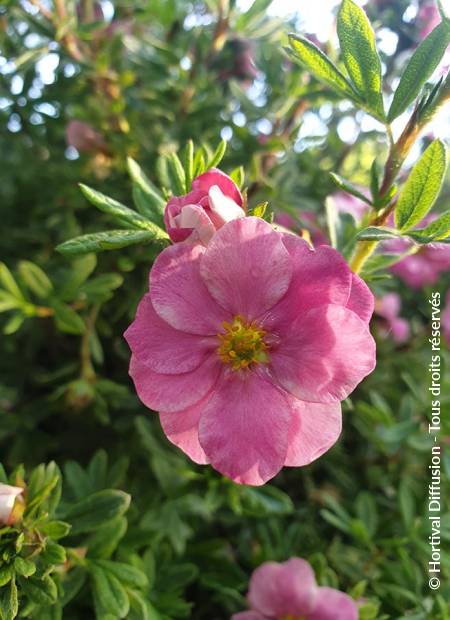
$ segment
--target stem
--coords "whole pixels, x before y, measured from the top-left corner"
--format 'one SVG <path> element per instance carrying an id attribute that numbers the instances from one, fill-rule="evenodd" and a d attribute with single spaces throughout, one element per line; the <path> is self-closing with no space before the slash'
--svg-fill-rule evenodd
<path id="1" fill-rule="evenodd" d="M 357 274 L 361 271 L 365 263 L 370 257 L 374 252 L 378 244 L 378 241 L 359 241 L 356 246 L 355 251 L 352 258 L 350 262 L 350 267 L 353 272 Z"/>

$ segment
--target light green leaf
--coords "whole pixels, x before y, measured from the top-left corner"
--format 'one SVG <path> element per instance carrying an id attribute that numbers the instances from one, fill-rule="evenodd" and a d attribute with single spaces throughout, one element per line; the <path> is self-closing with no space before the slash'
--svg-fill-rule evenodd
<path id="1" fill-rule="evenodd" d="M 29 261 L 24 260 L 19 262 L 18 269 L 19 273 L 22 279 L 29 289 L 39 297 L 44 299 L 50 295 L 53 290 L 53 286 L 51 281 L 42 269 L 37 265 Z"/>
<path id="2" fill-rule="evenodd" d="M 395 230 L 387 227 L 381 227 L 371 226 L 364 229 L 357 234 L 356 238 L 360 240 L 372 240 L 379 241 L 389 239 L 397 238 L 401 235 Z"/>
<path id="3" fill-rule="evenodd" d="M 439 241 L 447 238 L 450 234 L 450 211 L 449 209 L 423 229 L 409 232 L 411 237 L 414 232 L 414 237 L 416 236 L 428 239 L 429 242 L 434 241 Z"/>
<path id="4" fill-rule="evenodd" d="M 184 169 L 176 153 L 170 153 L 167 157 L 167 161 L 168 167 L 167 169 L 171 183 L 171 188 L 172 192 L 176 195 L 182 195 L 186 193 L 186 177 Z"/>
<path id="5" fill-rule="evenodd" d="M 18 592 L 16 584 L 14 577 L 10 582 L 8 586 L 2 589 L 0 597 L 0 613 L 2 620 L 13 620 L 17 615 L 19 609 L 18 596 Z"/>
<path id="6" fill-rule="evenodd" d="M 442 22 L 422 41 L 415 51 L 408 63 L 403 73 L 388 113 L 388 121 L 391 122 L 403 112 L 415 99 L 418 95 L 422 87 L 432 74 L 438 65 L 446 49 L 450 42 L 450 23 L 446 22 Z"/>
<path id="7" fill-rule="evenodd" d="M 245 175 L 244 168 L 241 166 L 234 168 L 233 170 L 230 174 L 231 179 L 233 180 L 240 190 L 242 190 L 244 183 L 245 179 Z"/>
<path id="8" fill-rule="evenodd" d="M 139 229 L 153 231 L 158 228 L 147 218 L 133 210 L 123 205 L 117 201 L 83 184 L 80 184 L 80 188 L 82 192 L 89 201 L 100 210 L 122 220 Z"/>
<path id="9" fill-rule="evenodd" d="M 446 147 L 440 140 L 435 140 L 428 147 L 413 168 L 400 194 L 395 211 L 395 224 L 399 230 L 405 231 L 418 224 L 431 209 L 439 194 L 446 170 Z"/>
<path id="10" fill-rule="evenodd" d="M 11 335 L 19 330 L 25 319 L 25 316 L 21 314 L 14 314 L 3 327 L 3 333 L 6 335 Z"/>
<path id="11" fill-rule="evenodd" d="M 8 268 L 4 262 L 0 262 L 0 282 L 5 290 L 9 291 L 12 295 L 18 299 L 25 301 L 24 296 L 20 289 L 11 272 Z"/>
<path id="12" fill-rule="evenodd" d="M 185 172 L 186 178 L 186 187 L 187 191 L 191 191 L 192 182 L 194 175 L 194 145 L 192 140 L 189 140 L 187 143 L 183 153 L 183 164 Z"/>
<path id="13" fill-rule="evenodd" d="M 14 561 L 14 567 L 17 573 L 27 578 L 34 574 L 36 571 L 36 566 L 34 562 L 17 556 Z"/>
<path id="14" fill-rule="evenodd" d="M 67 507 L 63 514 L 63 519 L 72 524 L 71 534 L 76 534 L 94 531 L 98 527 L 123 514 L 127 511 L 131 499 L 129 495 L 119 490 L 102 490 L 89 496 L 73 505 Z"/>
<path id="15" fill-rule="evenodd" d="M 324 53 L 308 39 L 298 35 L 290 34 L 289 41 L 292 51 L 290 55 L 309 71 L 319 80 L 334 90 L 351 99 L 358 101 L 360 98 L 347 79 Z"/>
<path id="16" fill-rule="evenodd" d="M 168 235 L 164 231 L 155 225 L 153 232 L 141 230 L 140 231 L 128 230 L 113 230 L 79 236 L 65 242 L 57 246 L 56 250 L 63 254 L 69 255 L 82 254 L 107 250 L 113 250 L 141 243 L 159 242 L 163 242 L 169 239 Z"/>
<path id="17" fill-rule="evenodd" d="M 136 207 L 142 215 L 159 224 L 162 223 L 162 216 L 165 206 L 165 202 L 160 192 L 145 174 L 139 164 L 131 158 L 127 159 L 128 170 L 133 183 L 133 196 Z"/>
<path id="18" fill-rule="evenodd" d="M 339 188 L 352 195 L 369 205 L 372 204 L 370 199 L 366 196 L 354 185 L 350 182 L 343 178 L 339 175 L 335 173 L 331 172 L 330 176 L 334 182 Z"/>
<path id="19" fill-rule="evenodd" d="M 227 142 L 222 139 L 215 151 L 208 162 L 207 167 L 208 169 L 217 167 L 222 160 L 225 154 L 227 147 Z"/>
<path id="20" fill-rule="evenodd" d="M 381 62 L 376 47 L 375 35 L 368 19 L 363 9 L 350 0 L 343 0 L 338 14 L 337 25 L 337 31 L 344 62 L 350 77 L 357 90 L 376 117 L 382 120 L 384 116 L 384 108 L 382 94 Z"/>

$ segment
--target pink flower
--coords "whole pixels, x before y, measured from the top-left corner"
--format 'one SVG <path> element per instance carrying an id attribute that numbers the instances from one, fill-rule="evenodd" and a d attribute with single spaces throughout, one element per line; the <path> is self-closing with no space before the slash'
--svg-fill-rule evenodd
<path id="1" fill-rule="evenodd" d="M 450 271 L 450 245 L 437 242 L 427 245 L 422 246 L 416 253 L 402 259 L 391 267 L 390 271 L 402 280 L 410 287 L 414 289 L 420 289 L 427 285 L 433 284 L 437 282 L 441 274 Z M 407 240 L 399 239 L 395 239 L 384 244 L 385 251 L 395 254 L 400 254 L 407 251 L 411 247 L 411 243 Z"/>
<path id="2" fill-rule="evenodd" d="M 348 595 L 332 588 L 318 586 L 312 569 L 308 562 L 299 558 L 292 558 L 284 563 L 267 562 L 258 567 L 251 576 L 248 598 L 251 610 L 233 615 L 231 620 L 294 620 L 298 618 L 304 620 L 358 620 L 358 607 L 355 601 Z"/>
<path id="3" fill-rule="evenodd" d="M 442 322 L 443 334 L 446 341 L 450 348 L 450 290 L 448 290 L 446 298 L 446 305 L 444 311 L 442 315 Z"/>
<path id="4" fill-rule="evenodd" d="M 386 294 L 376 303 L 375 308 L 376 313 L 385 320 L 386 329 L 384 330 L 387 335 L 391 335 L 393 339 L 396 343 L 401 344 L 407 341 L 410 333 L 409 324 L 405 319 L 400 317 L 399 315 L 401 307 L 401 298 L 396 292 Z"/>
<path id="5" fill-rule="evenodd" d="M 73 119 L 75 120 L 70 120 L 66 127 L 66 141 L 68 145 L 74 147 L 80 152 L 106 152 L 107 150 L 106 144 L 102 135 L 87 123 Z"/>
<path id="6" fill-rule="evenodd" d="M 312 251 L 305 241 L 291 234 L 282 235 L 258 217 L 247 217 L 229 222 L 216 233 L 206 249 L 202 245 L 176 244 L 167 248 L 158 256 L 151 271 L 149 292 L 140 302 L 135 320 L 124 334 L 132 351 L 130 372 L 140 399 L 151 409 L 160 411 L 160 420 L 166 435 L 197 463 L 210 465 L 238 483 L 259 485 L 276 475 L 283 466 L 303 466 L 316 459 L 335 443 L 341 431 L 341 402 L 375 366 L 375 344 L 367 327 L 373 310 L 373 295 L 362 280 L 351 273 L 344 259 L 332 248 L 324 246 Z"/>
<path id="7" fill-rule="evenodd" d="M 234 219 L 244 217 L 245 213 L 242 207 L 243 201 L 240 191 L 231 178 L 219 170 L 212 169 L 197 177 L 192 183 L 192 191 L 185 195 L 172 197 L 167 204 L 164 216 L 165 224 L 169 235 L 172 241 L 177 242 L 186 241 L 207 245 L 216 231 L 226 223 Z"/>
<path id="8" fill-rule="evenodd" d="M 13 512 L 16 498 L 23 493 L 23 488 L 13 486 L 0 483 L 0 524 L 5 525 L 11 525 L 14 521 L 14 516 Z"/>
<path id="9" fill-rule="evenodd" d="M 423 39 L 428 36 L 441 21 L 440 14 L 438 9 L 434 0 L 429 0 L 421 5 L 418 14 L 417 20 L 420 28 L 419 35 L 421 39 Z"/>

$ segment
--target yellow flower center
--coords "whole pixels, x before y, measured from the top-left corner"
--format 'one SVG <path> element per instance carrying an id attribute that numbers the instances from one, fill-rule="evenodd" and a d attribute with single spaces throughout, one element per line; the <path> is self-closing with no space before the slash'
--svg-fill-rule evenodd
<path id="1" fill-rule="evenodd" d="M 224 322 L 222 325 L 225 331 L 217 335 L 220 342 L 217 352 L 222 362 L 231 366 L 232 370 L 241 370 L 249 367 L 253 364 L 263 363 L 267 363 L 269 358 L 267 352 L 268 346 L 264 340 L 266 332 L 257 325 L 256 322 L 247 323 L 239 314 L 230 322 Z"/>

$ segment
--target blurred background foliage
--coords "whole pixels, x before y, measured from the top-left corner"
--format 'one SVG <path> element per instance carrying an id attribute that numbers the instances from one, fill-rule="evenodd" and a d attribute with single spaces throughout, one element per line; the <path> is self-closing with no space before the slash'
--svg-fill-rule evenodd
<path id="1" fill-rule="evenodd" d="M 122 336 L 147 285 L 148 272 L 158 248 L 145 245 L 71 259 L 55 253 L 54 246 L 78 234 L 102 230 L 111 225 L 110 217 L 91 208 L 76 184 L 80 181 L 131 206 L 132 185 L 127 172 L 127 157 L 133 157 L 156 187 L 168 186 L 164 155 L 181 151 L 189 139 L 211 154 L 222 137 L 229 143 L 221 168 L 229 173 L 243 165 L 250 208 L 267 200 L 276 212 L 288 212 L 300 227 L 311 227 L 303 212 L 315 213 L 315 227 L 325 230 L 325 200 L 336 188 L 327 173 L 332 170 L 359 184 L 369 184 L 372 159 L 386 156 L 384 128 L 314 80 L 283 53 L 287 32 L 302 29 L 302 4 L 291 20 L 268 14 L 269 2 L 154 0 L 104 2 L 61 0 L 3 0 L 0 6 L 0 166 L 1 267 L 0 459 L 14 481 L 41 462 L 56 461 L 62 471 L 63 507 L 58 518 L 73 525 L 63 543 L 71 560 L 46 558 L 50 566 L 62 564 L 53 577 L 58 589 L 42 599 L 24 591 L 23 618 L 74 618 L 225 619 L 244 607 L 249 573 L 262 561 L 298 555 L 310 559 L 320 580 L 365 600 L 360 618 L 431 620 L 449 619 L 450 577 L 448 485 L 443 488 L 442 541 L 442 586 L 438 593 L 429 592 L 427 574 L 429 525 L 426 510 L 431 441 L 427 431 L 431 408 L 428 390 L 430 291 L 439 290 L 444 298 L 450 279 L 445 272 L 434 286 L 413 290 L 391 276 L 370 283 L 377 296 L 399 290 L 412 335 L 401 345 L 385 334 L 380 317 L 372 323 L 378 342 L 378 368 L 344 405 L 345 421 L 342 440 L 315 464 L 303 469 L 285 470 L 265 488 L 240 488 L 207 468 L 194 465 L 164 439 L 157 417 L 140 405 L 127 375 L 129 353 Z M 423 36 L 429 2 L 373 0 L 365 6 L 378 33 L 386 84 L 395 87 L 403 63 Z M 95 520 L 96 504 L 88 510 L 87 527 L 76 529 L 78 502 L 103 490 L 125 492 L 101 527 Z M 449 353 L 443 350 L 442 389 L 443 485 L 449 484 L 450 398 Z M 328 39 L 317 42 L 337 59 L 333 26 Z M 446 184 L 437 207 L 443 209 L 450 190 Z M 432 136 L 426 135 L 415 150 L 415 158 Z"/>

